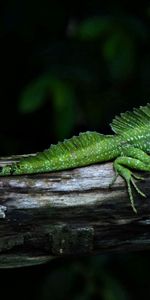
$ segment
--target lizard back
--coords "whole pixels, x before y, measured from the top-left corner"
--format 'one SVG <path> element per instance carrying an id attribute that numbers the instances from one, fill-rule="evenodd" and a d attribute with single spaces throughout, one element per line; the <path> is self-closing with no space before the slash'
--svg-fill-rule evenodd
<path id="1" fill-rule="evenodd" d="M 113 135 L 105 135 L 95 132 L 91 132 L 87 131 L 89 132 L 80 133 L 79 136 L 74 136 L 55 145 L 51 145 L 49 149 L 43 151 L 38 153 L 34 156 L 30 156 L 26 158 L 20 160 L 19 162 L 9 166 L 4 167 L 0 172 L 1 176 L 12 174 L 12 175 L 27 174 L 55 171 L 56 170 L 61 170 L 78 167 L 89 165 L 91 164 L 109 160 L 115 158 L 118 154 L 118 148 Z"/>
<path id="2" fill-rule="evenodd" d="M 59 142 L 55 145 L 51 145 L 49 149 L 45 150 L 42 152 L 37 154 L 36 158 L 31 157 L 30 160 L 33 164 L 34 159 L 41 161 L 41 165 L 44 164 L 47 166 L 47 171 L 54 170 L 61 170 L 75 167 L 88 165 L 94 163 L 104 161 L 113 158 L 117 155 L 117 149 L 115 146 L 114 149 L 116 151 L 113 152 L 112 140 L 113 136 L 105 135 L 101 134 L 97 132 L 92 132 L 88 131 L 79 134 L 79 136 L 73 136 L 72 138 L 64 140 L 63 142 Z"/>

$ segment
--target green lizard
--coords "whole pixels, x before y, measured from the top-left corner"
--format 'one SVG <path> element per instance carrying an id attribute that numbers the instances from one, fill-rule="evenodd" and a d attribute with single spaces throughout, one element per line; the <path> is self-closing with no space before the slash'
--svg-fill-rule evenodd
<path id="1" fill-rule="evenodd" d="M 131 203 L 134 213 L 136 210 L 132 194 L 131 185 L 143 196 L 146 196 L 139 190 L 133 178 L 141 179 L 130 170 L 133 169 L 145 171 L 150 171 L 150 103 L 145 106 L 140 106 L 140 108 L 134 108 L 132 113 L 128 111 L 115 118 L 110 125 L 115 134 L 113 135 L 105 135 L 95 132 L 88 132 L 80 133 L 79 136 L 74 136 L 70 139 L 60 142 L 56 145 L 51 145 L 49 149 L 43 151 L 38 153 L 34 156 L 30 156 L 22 159 L 18 162 L 0 168 L 0 176 L 14 175 L 29 174 L 62 170 L 90 165 L 91 164 L 114 160 L 113 164 L 116 175 L 112 182 L 114 182 L 118 174 L 122 176 L 126 182 Z"/>

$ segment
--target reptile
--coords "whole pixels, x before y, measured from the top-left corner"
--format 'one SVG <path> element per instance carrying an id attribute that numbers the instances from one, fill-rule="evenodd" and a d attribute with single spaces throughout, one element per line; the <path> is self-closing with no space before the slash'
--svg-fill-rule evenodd
<path id="1" fill-rule="evenodd" d="M 136 214 L 137 211 L 134 202 L 132 190 L 133 186 L 137 192 L 144 197 L 146 197 L 144 193 L 139 189 L 134 179 L 141 179 L 141 177 L 136 175 L 131 169 L 150 172 L 150 102 L 145 106 L 141 106 L 138 108 L 134 108 L 132 112 L 128 111 L 115 117 L 110 125 L 114 134 L 106 135 L 96 132 L 89 131 L 80 133 L 79 135 L 63 141 L 55 145 L 51 145 L 50 148 L 38 153 L 34 156 L 23 158 L 18 162 L 12 163 L 0 168 L 0 176 L 15 175 L 30 174 L 48 172 L 73 168 L 80 167 L 113 160 L 113 165 L 115 173 L 112 183 L 113 184 L 119 174 L 122 176 L 126 182 L 129 196 L 133 210 Z"/>

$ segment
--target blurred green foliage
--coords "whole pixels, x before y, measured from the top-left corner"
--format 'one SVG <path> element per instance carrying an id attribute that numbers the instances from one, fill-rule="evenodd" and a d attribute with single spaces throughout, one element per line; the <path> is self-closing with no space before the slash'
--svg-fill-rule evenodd
<path id="1" fill-rule="evenodd" d="M 19 153 L 34 152 L 42 150 L 51 144 L 85 130 L 96 130 L 103 133 L 110 133 L 109 122 L 117 114 L 135 106 L 143 105 L 150 101 L 150 10 L 150 1 L 135 2 L 121 1 L 111 1 L 103 2 L 98 0 L 81 2 L 73 1 L 49 1 L 9 0 L 2 2 L 0 25 L 1 53 L 0 57 L 1 69 L 1 82 L 0 87 L 1 101 L 0 154 L 5 155 Z M 115 257 L 107 256 L 88 258 L 82 260 L 56 261 L 46 267 L 12 271 L 1 271 L 1 281 L 6 294 L 4 278 L 9 286 L 14 276 L 17 284 L 22 281 L 23 292 L 18 296 L 25 300 L 32 294 L 32 299 L 70 299 L 87 300 L 91 299 L 114 300 L 122 300 L 148 298 L 150 294 L 150 290 L 148 282 L 149 260 L 149 253 L 125 256 L 121 256 L 119 260 Z M 15 299 L 18 292 L 18 285 L 13 285 Z"/>
<path id="2" fill-rule="evenodd" d="M 19 108 L 20 112 L 27 113 L 31 113 L 36 110 L 40 108 L 44 103 L 49 95 L 53 95 L 51 100 L 53 104 L 54 120 L 55 120 L 54 125 L 54 131 L 59 138 L 63 138 L 62 137 L 69 134 L 75 124 L 75 101 L 74 92 L 72 88 L 69 84 L 49 75 L 46 75 L 39 78 L 33 83 L 24 90 L 19 100 Z"/>
<path id="3" fill-rule="evenodd" d="M 85 130 L 95 130 L 105 133 L 111 133 L 108 124 L 115 115 L 134 106 L 144 104 L 148 101 L 150 92 L 149 77 L 150 58 L 149 53 L 149 4 L 146 0 L 140 5 L 130 5 L 126 2 L 117 1 L 113 3 L 109 0 L 107 4 L 96 1 L 86 1 L 83 6 L 74 1 L 71 3 L 55 1 L 48 2 L 44 0 L 43 2 L 30 1 L 8 0 L 6 5 L 4 1 L 0 20 L 1 54 L 1 126 L 0 135 L 1 141 L 0 154 L 33 152 L 41 150 L 56 142 Z"/>
<path id="4" fill-rule="evenodd" d="M 82 22 L 77 28 L 76 35 L 82 40 L 99 40 L 101 43 L 98 45 L 102 52 L 104 58 L 108 66 L 111 77 L 119 81 L 127 79 L 134 71 L 136 58 L 137 46 L 140 42 L 148 37 L 147 27 L 139 20 L 122 15 L 121 19 L 119 16 L 111 17 L 113 16 L 91 18 Z"/>

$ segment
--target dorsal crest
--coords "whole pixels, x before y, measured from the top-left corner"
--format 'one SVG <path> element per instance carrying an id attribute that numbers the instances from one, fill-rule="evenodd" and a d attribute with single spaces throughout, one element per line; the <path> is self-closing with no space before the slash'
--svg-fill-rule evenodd
<path id="1" fill-rule="evenodd" d="M 117 116 L 115 117 L 110 125 L 112 129 L 116 134 L 123 135 L 128 131 L 134 129 L 141 130 L 149 127 L 150 129 L 150 103 L 149 103 L 145 106 L 141 106 L 138 108 L 134 108 L 132 112 L 128 111 L 124 113 L 121 113 L 120 116 Z"/>
<path id="2" fill-rule="evenodd" d="M 79 136 L 73 136 L 72 138 L 64 140 L 63 142 L 59 142 L 59 143 L 55 145 L 51 145 L 49 149 L 45 150 L 49 154 L 53 156 L 58 155 L 63 155 L 63 154 L 78 150 L 83 149 L 86 147 L 90 146 L 96 142 L 106 139 L 106 136 L 102 134 L 95 132 L 88 131 L 86 132 L 80 133 Z"/>

